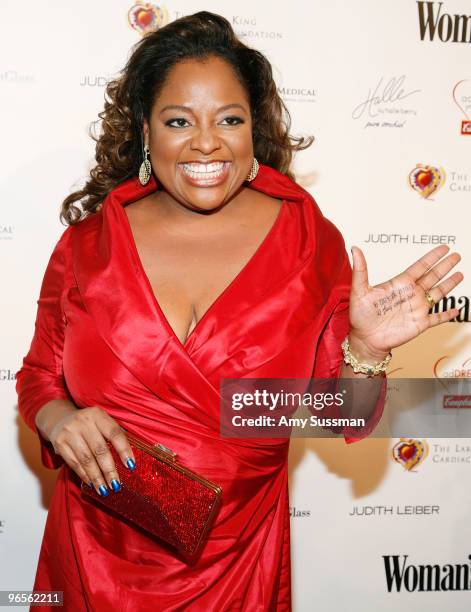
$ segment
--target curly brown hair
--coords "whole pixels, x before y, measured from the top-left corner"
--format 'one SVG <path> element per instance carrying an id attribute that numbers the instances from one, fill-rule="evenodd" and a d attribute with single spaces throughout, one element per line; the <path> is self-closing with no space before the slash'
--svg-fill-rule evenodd
<path id="1" fill-rule="evenodd" d="M 153 104 L 164 84 L 169 72 L 176 63 L 185 59 L 204 59 L 215 56 L 225 59 L 233 68 L 235 74 L 248 93 L 252 115 L 254 156 L 262 163 L 272 167 L 293 179 L 290 167 L 294 151 L 303 150 L 312 145 L 313 137 L 290 137 L 291 118 L 288 110 L 278 92 L 273 77 L 271 64 L 262 53 L 243 44 L 236 36 L 228 20 L 221 16 L 207 11 L 200 12 L 177 19 L 159 30 L 149 33 L 133 47 L 132 53 L 119 77 L 107 83 L 104 110 L 97 115 L 101 118 L 91 123 L 89 134 L 96 143 L 95 154 L 96 164 L 83 188 L 70 194 L 62 203 L 60 217 L 69 225 L 76 224 L 99 209 L 101 203 L 109 192 L 120 183 L 138 173 L 143 156 L 143 119 L 149 120 Z M 94 133 L 98 123 L 102 131 L 97 137 Z M 79 201 L 83 211 L 76 205 Z"/>

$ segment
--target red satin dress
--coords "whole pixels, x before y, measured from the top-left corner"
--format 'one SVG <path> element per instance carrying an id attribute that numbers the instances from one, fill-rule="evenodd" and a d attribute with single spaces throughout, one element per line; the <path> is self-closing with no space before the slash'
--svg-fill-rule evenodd
<path id="1" fill-rule="evenodd" d="M 27 425 L 40 436 L 42 462 L 51 469 L 60 467 L 48 514 L 33 589 L 64 591 L 64 611 L 201 612 L 287 612 L 291 610 L 288 474 L 289 438 L 225 439 L 219 436 L 220 378 L 336 377 L 341 366 L 341 342 L 349 330 L 348 305 L 352 271 L 340 231 L 322 215 L 311 194 L 279 172 L 263 164 L 250 187 L 282 200 L 278 217 L 251 259 L 214 302 L 182 345 L 162 313 L 141 264 L 124 207 L 157 189 L 155 178 L 143 188 L 135 177 L 120 184 L 105 199 L 101 210 L 63 232 L 51 255 L 42 283 L 33 340 L 17 376 L 18 409 Z M 223 487 L 222 504 L 202 554 L 195 565 L 187 565 L 162 545 L 80 498 L 80 480 L 35 428 L 35 414 L 47 401 L 60 398 L 71 399 L 79 409 L 98 405 L 129 430 L 154 444 L 158 440 L 178 453 L 180 461 Z M 366 436 L 378 423 L 383 407 L 379 402 L 360 437 Z M 347 443 L 361 438 L 345 436 Z"/>

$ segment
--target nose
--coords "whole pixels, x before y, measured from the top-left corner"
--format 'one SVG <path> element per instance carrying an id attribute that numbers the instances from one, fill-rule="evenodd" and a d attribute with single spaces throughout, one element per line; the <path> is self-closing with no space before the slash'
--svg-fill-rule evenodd
<path id="1" fill-rule="evenodd" d="M 199 151 L 205 154 L 209 154 L 218 149 L 221 148 L 221 142 L 215 131 L 217 129 L 210 126 L 198 128 L 197 132 L 192 137 L 190 145 L 190 149 Z"/>

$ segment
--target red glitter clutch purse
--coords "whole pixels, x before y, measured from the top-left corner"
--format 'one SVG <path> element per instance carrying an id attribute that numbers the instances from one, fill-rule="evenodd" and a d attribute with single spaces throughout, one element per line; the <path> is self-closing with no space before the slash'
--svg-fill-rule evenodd
<path id="1" fill-rule="evenodd" d="M 88 500 L 93 500 L 108 508 L 146 531 L 148 535 L 155 536 L 176 548 L 187 561 L 192 561 L 199 553 L 203 546 L 221 500 L 221 487 L 182 465 L 176 460 L 177 454 L 161 444 L 151 445 L 125 430 L 126 435 L 136 457 L 136 469 L 132 471 L 125 467 L 113 445 L 108 441 L 108 446 L 113 456 L 121 485 L 120 492 L 110 491 L 107 497 L 103 497 L 82 481 L 81 486 L 82 496 Z"/>

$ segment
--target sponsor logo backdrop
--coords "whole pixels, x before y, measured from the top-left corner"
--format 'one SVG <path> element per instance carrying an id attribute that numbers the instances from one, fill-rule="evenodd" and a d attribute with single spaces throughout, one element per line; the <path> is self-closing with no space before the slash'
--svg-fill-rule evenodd
<path id="1" fill-rule="evenodd" d="M 131 47 L 148 28 L 159 27 L 180 16 L 204 9 L 224 14 L 244 41 L 266 53 L 272 62 L 278 87 L 292 114 L 294 132 L 316 135 L 315 145 L 295 158 L 296 179 L 312 192 L 322 210 L 342 230 L 347 246 L 358 244 L 366 253 L 372 285 L 389 278 L 437 244 L 447 244 L 464 255 L 460 268 L 466 274 L 470 258 L 471 154 L 471 12 L 468 0 L 435 2 L 358 0 L 330 2 L 295 0 L 275 11 L 272 2 L 186 1 L 156 5 L 124 1 L 65 3 L 58 0 L 5 2 L 0 39 L 0 96 L 2 128 L 0 195 L 0 253 L 3 276 L 0 358 L 1 429 L 0 589 L 31 589 L 43 528 L 56 474 L 40 467 L 38 442 L 18 417 L 13 379 L 31 340 L 40 282 L 53 246 L 63 229 L 57 218 L 61 200 L 86 177 L 95 150 L 86 130 L 102 108 L 105 84 L 124 65 Z M 346 446 L 342 439 L 293 439 L 290 454 L 290 490 L 294 610 L 396 611 L 399 604 L 430 611 L 469 611 L 471 536 L 469 517 L 471 506 L 471 434 L 469 439 L 373 439 Z M 463 313 L 454 322 L 432 330 L 395 353 L 389 372 L 391 377 L 471 377 L 470 273 L 453 296 Z"/>

